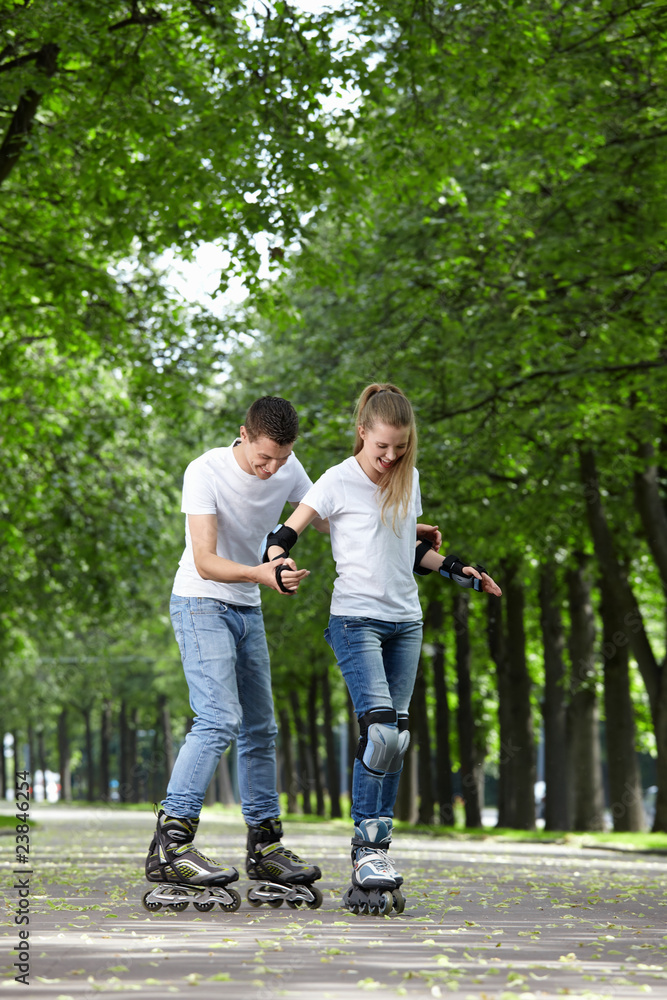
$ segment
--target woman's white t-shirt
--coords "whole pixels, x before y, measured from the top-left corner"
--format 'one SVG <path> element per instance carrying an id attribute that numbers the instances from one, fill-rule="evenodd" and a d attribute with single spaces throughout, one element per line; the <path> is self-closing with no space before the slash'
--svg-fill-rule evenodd
<path id="1" fill-rule="evenodd" d="M 272 530 L 279 521 L 286 502 L 298 504 L 313 483 L 293 452 L 282 467 L 266 481 L 246 472 L 238 464 L 232 446 L 211 449 L 191 462 L 185 471 L 183 487 L 182 511 L 186 514 L 215 514 L 217 518 L 217 555 L 245 565 L 257 565 L 257 552 L 265 535 Z M 187 597 L 212 597 L 226 603 L 257 607 L 261 602 L 258 585 L 250 582 L 226 583 L 203 579 L 196 570 L 187 516 L 185 518 L 185 547 L 174 582 L 173 590 L 176 595 Z"/>
<path id="2" fill-rule="evenodd" d="M 391 526 L 391 511 L 385 515 L 387 523 L 382 521 L 377 488 L 353 456 L 326 471 L 302 499 L 303 504 L 317 511 L 320 517 L 329 519 L 332 549 L 337 572 L 331 603 L 331 614 L 338 616 L 368 617 L 389 622 L 416 621 L 423 618 L 413 571 L 415 552 L 417 517 L 422 514 L 418 472 L 414 470 L 411 499 L 406 517 L 396 519 L 396 533 Z"/>

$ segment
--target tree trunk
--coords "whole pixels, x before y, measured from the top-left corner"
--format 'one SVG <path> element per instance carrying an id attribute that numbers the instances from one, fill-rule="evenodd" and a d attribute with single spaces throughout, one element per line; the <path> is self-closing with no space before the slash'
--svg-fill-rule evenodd
<path id="1" fill-rule="evenodd" d="M 544 566 L 540 576 L 539 594 L 541 627 L 544 653 L 544 699 L 542 707 L 544 726 L 545 777 L 546 793 L 544 818 L 546 830 L 567 830 L 571 827 L 568 808 L 567 727 L 567 713 L 565 684 L 566 668 L 564 657 L 564 637 L 557 585 L 553 569 Z"/>
<path id="2" fill-rule="evenodd" d="M 664 594 L 667 598 L 667 511 L 660 493 L 658 469 L 654 461 L 654 450 L 652 445 L 644 443 L 638 447 L 638 455 L 644 467 L 644 472 L 635 472 L 634 488 L 635 504 L 640 516 L 648 544 L 659 571 Z"/>
<path id="3" fill-rule="evenodd" d="M 47 766 L 45 747 L 44 731 L 41 727 L 37 733 L 37 745 L 38 767 L 42 774 L 44 801 L 47 801 L 47 780 L 46 776 Z"/>
<path id="4" fill-rule="evenodd" d="M 331 818 L 342 818 L 340 795 L 340 773 L 336 751 L 328 666 L 325 666 L 322 671 L 322 694 L 326 759 L 326 772 L 327 786 L 330 802 Z"/>
<path id="5" fill-rule="evenodd" d="M 175 760 L 173 740 L 173 733 L 169 709 L 168 700 L 166 694 L 160 694 L 158 700 L 159 725 L 162 735 L 162 747 L 164 767 L 164 781 L 165 787 L 168 782 L 173 769 Z"/>
<path id="6" fill-rule="evenodd" d="M 112 711 L 110 702 L 105 700 L 102 707 L 100 742 L 100 784 L 99 791 L 100 799 L 104 802 L 109 802 L 110 768 L 110 746 L 112 726 Z"/>
<path id="7" fill-rule="evenodd" d="M 28 755 L 28 760 L 26 766 L 27 771 L 30 773 L 30 779 L 31 785 L 34 785 L 34 774 L 36 770 L 35 739 L 34 731 L 32 723 L 28 723 L 27 735 Z"/>
<path id="8" fill-rule="evenodd" d="M 577 567 L 568 570 L 567 577 L 570 618 L 569 652 L 572 666 L 571 683 L 571 698 L 568 714 L 570 789 L 570 815 L 574 830 L 594 831 L 604 829 L 604 808 L 599 735 L 599 717 L 596 690 L 595 622 L 590 594 L 590 588 L 584 568 L 584 557 L 580 556 Z"/>
<path id="9" fill-rule="evenodd" d="M 476 729 L 472 705 L 471 656 L 469 625 L 469 600 L 467 592 L 457 590 L 454 594 L 453 608 L 455 632 L 456 666 L 458 703 L 457 716 L 462 793 L 465 810 L 465 828 L 477 828 L 482 826 L 480 795 L 477 779 L 479 769 L 476 754 Z"/>
<path id="10" fill-rule="evenodd" d="M 5 738 L 5 726 L 4 721 L 0 718 L 0 800 L 3 802 L 7 801 L 8 784 L 7 773 L 7 760 L 5 756 L 4 740 Z"/>
<path id="11" fill-rule="evenodd" d="M 68 729 L 68 710 L 66 707 L 61 709 L 58 719 L 58 742 L 60 775 L 61 797 L 65 802 L 72 802 L 71 765 L 70 743 Z"/>
<path id="12" fill-rule="evenodd" d="M 417 818 L 417 796 L 416 792 L 417 778 L 417 760 L 413 742 L 411 741 L 404 759 L 395 808 L 396 818 L 405 822 L 414 823 Z"/>
<path id="13" fill-rule="evenodd" d="M 162 748 L 162 738 L 159 714 L 154 729 L 147 778 L 147 782 L 149 786 L 148 800 L 154 803 L 158 802 L 161 796 L 164 785 L 163 776 L 164 778 L 164 756 Z"/>
<path id="14" fill-rule="evenodd" d="M 628 641 L 617 643 L 616 619 L 613 609 L 613 604 L 603 581 L 601 611 L 603 623 L 603 642 L 604 700 L 606 724 L 606 742 L 610 807 L 615 832 L 642 831 L 645 825 L 640 774 L 636 750 L 635 718 L 630 691 Z"/>
<path id="15" fill-rule="evenodd" d="M 651 646 L 636 599 L 616 554 L 612 536 L 602 504 L 594 452 L 589 448 L 580 448 L 580 472 L 583 485 L 588 520 L 597 560 L 608 587 L 618 625 L 617 633 L 624 635 L 635 658 L 646 689 L 650 705 L 656 741 L 657 758 L 656 765 L 658 790 L 653 830 L 667 833 L 667 685 L 664 681 L 665 666 L 658 663 Z"/>
<path id="16" fill-rule="evenodd" d="M 210 780 L 205 793 L 203 805 L 207 806 L 214 806 L 217 800 L 217 768 Z"/>
<path id="17" fill-rule="evenodd" d="M 137 762 L 137 734 L 136 730 L 138 711 L 133 709 L 129 718 L 126 704 L 123 699 L 121 706 L 119 723 L 120 733 L 120 779 L 119 794 L 121 802 L 138 802 L 140 777 Z"/>
<path id="18" fill-rule="evenodd" d="M 85 731 L 86 771 L 86 797 L 88 802 L 94 801 L 95 797 L 95 767 L 93 747 L 93 739 L 91 721 L 91 709 L 88 707 L 81 710 L 84 718 Z"/>
<path id="19" fill-rule="evenodd" d="M 510 566 L 506 571 L 503 589 L 505 594 L 506 640 L 500 641 L 498 598 L 489 598 L 491 652 L 497 667 L 498 679 L 500 734 L 501 740 L 498 824 L 520 829 L 535 829 L 534 785 L 535 781 L 535 753 L 530 700 L 531 683 L 527 667 L 525 647 L 523 587 L 518 577 L 518 567 Z"/>
<path id="20" fill-rule="evenodd" d="M 232 784 L 229 769 L 229 757 L 227 751 L 221 755 L 217 771 L 217 785 L 218 791 L 217 793 L 218 801 L 225 806 L 229 806 L 234 804 L 234 798 Z"/>
<path id="21" fill-rule="evenodd" d="M 15 728 L 12 732 L 13 758 L 13 772 L 11 782 L 13 789 L 16 785 L 16 774 L 21 768 L 21 759 L 19 735 L 19 731 Z"/>
<path id="22" fill-rule="evenodd" d="M 498 699 L 498 727 L 501 750 L 499 759 L 498 806 L 497 827 L 504 828 L 509 826 L 508 763 L 502 747 L 508 746 L 511 719 L 510 718 L 509 672 L 504 631 L 502 599 L 489 596 L 487 607 L 487 632 L 490 654 L 496 668 Z"/>
<path id="23" fill-rule="evenodd" d="M 433 771 L 431 760 L 431 751 L 427 700 L 426 681 L 423 658 L 420 654 L 411 705 L 411 724 L 417 746 L 417 752 L 418 822 L 427 825 L 433 823 L 434 807 L 434 800 L 432 780 Z"/>
<path id="24" fill-rule="evenodd" d="M 298 786 L 301 792 L 303 813 L 307 815 L 312 814 L 312 808 L 310 792 L 311 788 L 307 745 L 304 734 L 306 728 L 303 723 L 297 689 L 293 686 L 290 692 L 290 699 L 297 740 L 297 750 Z"/>
<path id="25" fill-rule="evenodd" d="M 319 747 L 319 736 L 317 722 L 318 682 L 319 678 L 314 670 L 310 679 L 309 688 L 308 711 L 308 726 L 310 749 L 310 757 L 312 764 L 316 805 L 316 814 L 321 817 L 326 815 Z"/>
<path id="26" fill-rule="evenodd" d="M 278 713 L 280 728 L 280 742 L 282 753 L 284 778 L 287 797 L 287 811 L 291 814 L 297 813 L 298 809 L 297 790 L 299 786 L 294 764 L 292 739 L 289 713 L 285 707 L 281 707 Z"/>
<path id="27" fill-rule="evenodd" d="M 0 185 L 4 182 L 9 176 L 27 144 L 42 96 L 42 94 L 29 86 L 21 93 L 0 149 Z M 57 60 L 60 49 L 55 42 L 46 42 L 35 54 L 35 64 L 48 79 L 57 72 Z"/>
<path id="28" fill-rule="evenodd" d="M 128 753 L 128 730 L 126 714 L 126 705 L 124 700 L 121 701 L 118 726 L 119 728 L 119 785 L 118 789 L 119 801 L 124 802 L 129 801 L 129 776 Z"/>
<path id="29" fill-rule="evenodd" d="M 443 613 L 441 601 L 431 600 L 427 607 L 425 617 L 425 626 L 434 633 L 431 643 L 433 648 L 432 667 L 435 701 L 435 735 L 436 747 L 435 792 L 438 809 L 438 821 L 441 825 L 454 826 L 452 774 L 449 735 L 449 713 L 444 648 L 443 644 L 438 637 L 443 625 Z"/>
<path id="30" fill-rule="evenodd" d="M 347 737 L 348 735 L 347 747 L 347 764 L 348 784 L 350 800 L 350 805 L 352 806 L 353 769 L 359 744 L 359 737 L 360 733 L 358 721 L 351 698 L 348 691 L 347 704 L 348 716 Z"/>

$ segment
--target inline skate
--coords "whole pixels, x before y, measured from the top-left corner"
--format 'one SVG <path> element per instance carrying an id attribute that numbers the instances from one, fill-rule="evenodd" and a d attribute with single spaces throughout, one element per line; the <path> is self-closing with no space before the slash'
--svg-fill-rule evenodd
<path id="1" fill-rule="evenodd" d="M 171 911 L 183 911 L 191 901 L 195 909 L 201 912 L 211 911 L 217 901 L 221 909 L 230 912 L 238 910 L 241 900 L 239 893 L 227 885 L 239 878 L 236 868 L 222 866 L 193 847 L 192 844 L 200 819 L 170 817 L 160 810 L 155 831 L 146 860 L 146 879 L 158 884 L 145 894 L 142 901 L 145 908 L 151 912 L 159 910 L 164 906 Z"/>
<path id="2" fill-rule="evenodd" d="M 390 913 L 393 907 L 396 913 L 403 913 L 405 900 L 400 888 L 404 879 L 396 870 L 387 853 L 391 842 L 392 820 L 387 817 L 362 819 L 355 827 L 355 835 L 351 841 L 352 878 L 350 886 L 343 896 L 343 905 L 355 914 L 381 915 Z"/>
<path id="3" fill-rule="evenodd" d="M 323 898 L 320 890 L 311 884 L 322 876 L 319 867 L 307 863 L 282 845 L 282 824 L 279 818 L 268 818 L 258 825 L 248 827 L 246 869 L 248 877 L 257 883 L 248 890 L 247 899 L 251 906 L 257 907 L 265 903 L 274 908 L 280 907 L 284 901 L 288 907 L 297 908 L 304 904 L 309 908 L 314 909 L 320 906 Z"/>

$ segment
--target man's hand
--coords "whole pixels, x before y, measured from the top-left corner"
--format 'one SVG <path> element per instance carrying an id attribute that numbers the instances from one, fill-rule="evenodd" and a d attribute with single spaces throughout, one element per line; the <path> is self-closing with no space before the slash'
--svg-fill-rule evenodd
<path id="1" fill-rule="evenodd" d="M 473 567 L 469 566 L 464 566 L 462 572 L 467 576 L 471 576 L 482 581 L 482 591 L 497 596 L 502 596 L 502 592 L 500 588 L 490 576 L 484 572 L 481 573 Z"/>
<path id="2" fill-rule="evenodd" d="M 417 523 L 416 530 L 417 538 L 421 541 L 429 541 L 436 552 L 439 551 L 442 544 L 442 537 L 437 525 L 435 526 Z"/>
<path id="3" fill-rule="evenodd" d="M 295 594 L 301 581 L 311 573 L 305 569 L 298 570 L 293 559 L 288 558 L 261 564 L 255 568 L 255 579 L 257 583 L 264 585 L 279 592 L 284 593 L 279 584 L 276 575 L 276 568 L 281 565 L 288 567 L 281 573 L 281 579 L 284 587 L 288 590 L 290 595 Z"/>

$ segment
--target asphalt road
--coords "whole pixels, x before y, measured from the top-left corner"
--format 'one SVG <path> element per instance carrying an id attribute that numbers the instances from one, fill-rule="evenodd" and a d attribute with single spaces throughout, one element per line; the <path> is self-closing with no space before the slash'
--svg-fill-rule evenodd
<path id="1" fill-rule="evenodd" d="M 288 825 L 284 843 L 321 865 L 324 902 L 318 910 L 251 908 L 245 899 L 246 878 L 237 883 L 244 900 L 237 912 L 146 912 L 140 902 L 146 887 L 142 867 L 155 820 L 150 812 L 33 806 L 32 814 L 39 824 L 30 834 L 30 867 L 14 862 L 14 833 L 0 837 L 3 888 L 0 996 L 74 1000 L 131 991 L 148 1000 L 174 994 L 254 1000 L 315 997 L 341 1000 L 373 993 L 379 997 L 448 997 L 459 1000 L 531 1000 L 535 998 L 667 998 L 667 858 L 660 855 L 574 848 L 561 844 L 503 843 L 496 840 L 468 841 L 398 834 L 391 850 L 405 877 L 406 908 L 402 916 L 354 916 L 340 907 L 340 896 L 349 879 L 349 829 L 342 823 Z M 239 816 L 209 811 L 202 821 L 197 844 L 207 853 L 243 870 L 245 834 Z M 22 982 L 16 980 L 19 944 L 28 969 Z M 27 915 L 29 924 L 15 922 Z"/>

